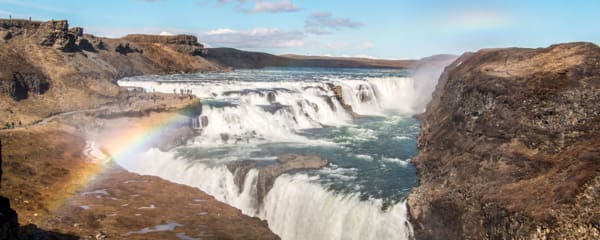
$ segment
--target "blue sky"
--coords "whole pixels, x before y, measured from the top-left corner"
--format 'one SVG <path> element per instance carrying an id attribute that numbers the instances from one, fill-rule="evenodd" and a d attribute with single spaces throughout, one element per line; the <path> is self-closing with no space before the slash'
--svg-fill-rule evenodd
<path id="1" fill-rule="evenodd" d="M 71 26 L 83 26 L 86 32 L 102 36 L 117 37 L 130 33 L 169 34 L 187 33 L 197 35 L 201 41 L 212 47 L 234 47 L 246 50 L 261 51 L 277 54 L 291 53 L 308 55 L 361 56 L 396 59 L 418 58 L 441 53 L 457 54 L 482 48 L 499 47 L 544 47 L 554 43 L 576 41 L 600 42 L 600 1 L 521 0 L 487 1 L 464 0 L 460 1 L 424 0 L 419 1 L 383 0 L 154 0 L 87 1 L 44 0 L 0 0 L 0 18 L 29 18 L 45 20 L 56 19 L 68 19 Z"/>

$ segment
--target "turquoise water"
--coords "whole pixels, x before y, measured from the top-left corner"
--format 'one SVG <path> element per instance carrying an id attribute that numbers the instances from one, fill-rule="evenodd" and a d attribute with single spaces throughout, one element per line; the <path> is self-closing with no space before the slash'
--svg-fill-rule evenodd
<path id="1" fill-rule="evenodd" d="M 200 188 L 220 200 L 240 209 L 245 214 L 267 220 L 271 229 L 284 239 L 409 239 L 411 229 L 406 216 L 405 201 L 412 188 L 418 184 L 416 172 L 411 160 L 417 154 L 416 139 L 419 132 L 419 121 L 411 116 L 422 111 L 430 92 L 423 92 L 421 83 L 410 77 L 411 72 L 404 70 L 370 69 L 284 68 L 271 68 L 260 70 L 239 70 L 235 72 L 160 76 L 142 76 L 120 80 L 119 85 L 142 87 L 148 90 L 169 93 L 183 89 L 190 90 L 203 101 L 203 117 L 209 123 L 197 131 L 201 134 L 186 145 L 165 153 L 155 150 L 146 153 L 139 159 L 152 159 L 129 168 L 131 171 L 159 176 L 172 181 Z M 256 191 L 257 172 L 249 172 L 245 177 L 245 186 L 237 186 L 233 180 L 236 173 L 226 168 L 230 163 L 243 160 L 255 160 L 259 166 L 273 164 L 278 156 L 291 153 L 317 155 L 331 163 L 320 170 L 299 170 L 279 176 L 263 200 L 259 201 Z M 352 107 L 353 115 L 344 108 L 344 104 Z M 334 89 L 342 93 L 337 97 Z"/>

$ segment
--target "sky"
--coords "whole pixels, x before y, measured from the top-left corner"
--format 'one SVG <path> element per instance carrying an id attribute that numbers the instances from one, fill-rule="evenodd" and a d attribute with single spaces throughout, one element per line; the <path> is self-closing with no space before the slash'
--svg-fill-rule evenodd
<path id="1" fill-rule="evenodd" d="M 31 18 L 39 20 L 68 19 L 70 26 L 82 26 L 86 33 L 109 37 L 120 37 L 130 33 L 163 34 L 194 34 L 208 47 L 231 47 L 253 51 L 260 51 L 276 54 L 291 54 L 382 58 L 387 59 L 414 59 L 437 54 L 459 54 L 484 48 L 509 47 L 545 47 L 555 43 L 581 41 L 600 43 L 600 1 L 564 0 L 505 0 L 501 1 L 463 0 L 448 1 L 438 0 L 270 0 L 118 0 L 93 1 L 41 0 L 0 0 L 0 18 Z"/>

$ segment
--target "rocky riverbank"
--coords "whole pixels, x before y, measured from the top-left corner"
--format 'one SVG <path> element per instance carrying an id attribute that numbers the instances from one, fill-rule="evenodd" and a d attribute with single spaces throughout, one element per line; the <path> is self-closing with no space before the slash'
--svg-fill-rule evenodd
<path id="1" fill-rule="evenodd" d="M 0 208 L 2 220 L 0 227 L 0 239 L 13 239 L 15 233 L 26 239 L 195 239 L 200 238 L 229 239 L 279 239 L 268 228 L 265 222 L 245 216 L 238 210 L 218 201 L 197 189 L 165 181 L 156 177 L 142 176 L 124 171 L 109 159 L 122 148 L 134 144 L 137 151 L 156 147 L 167 150 L 184 143 L 195 134 L 196 118 L 202 111 L 199 99 L 186 94 L 160 94 L 151 90 L 121 88 L 115 82 L 122 77 L 145 74 L 162 74 L 224 70 L 222 66 L 207 61 L 201 56 L 207 52 L 194 36 L 181 35 L 170 36 L 131 35 L 121 39 L 110 39 L 85 34 L 83 28 L 69 27 L 67 21 L 50 21 L 6 20 L 0 19 L 0 128 L 0 138 L 3 144 L 1 167 L 3 171 L 0 192 Z M 8 201 L 18 215 L 21 230 L 17 229 L 17 216 L 10 210 Z M 135 142 L 146 139 L 144 133 L 153 133 L 151 141 Z"/>
<path id="2" fill-rule="evenodd" d="M 600 47 L 590 43 L 570 43 L 555 45 L 541 49 L 487 49 L 465 54 L 448 67 L 442 75 L 426 111 L 422 116 L 422 129 L 418 140 L 419 154 L 414 160 L 420 180 L 420 186 L 415 188 L 407 201 L 416 239 L 598 239 L 600 235 L 600 207 L 597 203 L 600 198 L 600 97 Z"/>
<path id="3" fill-rule="evenodd" d="M 266 222 L 246 216 L 236 209 L 218 201 L 197 189 L 169 182 L 156 177 L 142 176 L 125 171 L 111 161 L 111 155 L 117 153 L 122 144 L 132 144 L 127 142 L 131 129 L 147 132 L 161 126 L 157 140 L 136 144 L 136 151 L 153 147 L 168 148 L 180 141 L 185 142 L 194 131 L 188 124 L 190 119 L 200 113 L 192 106 L 200 106 L 197 98 L 180 99 L 165 93 L 159 101 L 132 100 L 131 105 L 127 103 L 119 105 L 61 115 L 27 128 L 0 131 L 0 137 L 4 142 L 4 171 L 1 194 L 9 198 L 18 214 L 21 225 L 21 234 L 23 239 L 56 239 L 102 239 L 106 238 L 151 239 L 205 238 L 228 239 L 279 239 L 268 228 Z"/>

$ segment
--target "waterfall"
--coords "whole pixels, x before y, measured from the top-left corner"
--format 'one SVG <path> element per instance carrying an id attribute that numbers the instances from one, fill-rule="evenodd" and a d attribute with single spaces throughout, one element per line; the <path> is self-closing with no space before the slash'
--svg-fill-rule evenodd
<path id="1" fill-rule="evenodd" d="M 407 219 L 406 203 L 401 200 L 384 203 L 382 199 L 360 196 L 359 188 L 349 182 L 348 191 L 338 191 L 328 187 L 324 177 L 331 168 L 321 169 L 318 174 L 302 172 L 284 174 L 276 178 L 272 187 L 263 198 L 258 199 L 257 193 L 258 169 L 250 169 L 243 177 L 243 184 L 238 185 L 240 175 L 226 167 L 229 162 L 250 159 L 265 144 L 300 144 L 321 146 L 327 140 L 310 138 L 305 132 L 317 129 L 325 130 L 356 126 L 355 116 L 374 115 L 387 118 L 391 114 L 410 115 L 424 111 L 423 94 L 431 94 L 430 88 L 424 93 L 420 84 L 410 77 L 387 75 L 378 76 L 351 74 L 340 76 L 317 73 L 318 77 L 277 72 L 278 76 L 256 76 L 243 72 L 220 76 L 213 79 L 205 79 L 199 75 L 152 76 L 152 81 L 139 77 L 119 81 L 119 85 L 141 87 L 149 91 L 168 93 L 178 92 L 182 89 L 190 90 L 202 100 L 203 111 L 197 122 L 199 135 L 186 148 L 198 151 L 187 155 L 176 151 L 164 152 L 154 149 L 139 154 L 135 159 L 118 163 L 131 172 L 158 176 L 173 182 L 199 188 L 219 200 L 239 209 L 246 215 L 258 217 L 267 221 L 271 230 L 285 240 L 304 239 L 409 239 L 412 231 Z M 374 158 L 359 152 L 352 155 L 363 157 L 359 164 L 390 169 L 390 159 L 401 159 L 393 155 L 386 158 Z M 364 129 L 370 135 L 364 141 L 376 138 L 374 130 Z M 355 136 L 350 129 L 345 142 L 350 142 Z M 383 160 L 381 165 L 371 164 Z M 268 155 L 273 160 L 278 155 Z M 391 151 L 380 151 L 385 155 Z"/>
<path id="2" fill-rule="evenodd" d="M 407 211 L 405 202 L 400 202 L 382 211 L 382 200 L 361 200 L 357 194 L 349 194 L 337 193 L 324 188 L 314 181 L 319 177 L 304 174 L 284 175 L 277 178 L 272 189 L 266 195 L 262 205 L 257 205 L 256 192 L 256 182 L 258 175 L 257 170 L 250 170 L 246 175 L 243 188 L 238 187 L 234 181 L 234 175 L 223 165 L 210 167 L 204 164 L 191 162 L 178 158 L 171 152 L 164 152 L 154 149 L 137 156 L 138 161 L 128 161 L 118 163 L 128 170 L 137 173 L 158 176 L 169 181 L 199 188 L 219 200 L 239 209 L 246 215 L 258 217 L 267 221 L 271 230 L 285 240 L 306 239 L 354 239 L 361 240 L 374 239 L 408 239 L 413 232 L 407 219 Z"/>
<path id="3" fill-rule="evenodd" d="M 297 142 L 307 140 L 296 133 L 305 129 L 347 125 L 352 123 L 352 113 L 343 108 L 344 104 L 351 106 L 353 112 L 362 115 L 383 115 L 388 111 L 405 114 L 414 114 L 425 106 L 417 106 L 419 94 L 416 90 L 414 80 L 407 77 L 370 77 L 365 79 L 331 79 L 324 81 L 238 81 L 232 80 L 220 81 L 176 82 L 144 81 L 120 81 L 119 85 L 143 87 L 148 90 L 168 93 L 182 89 L 189 89 L 202 100 L 205 106 L 201 118 L 205 117 L 208 121 L 207 126 L 202 126 L 202 136 L 196 139 L 198 143 L 245 143 L 267 141 Z M 342 88 L 340 101 L 331 87 L 333 85 Z"/>

